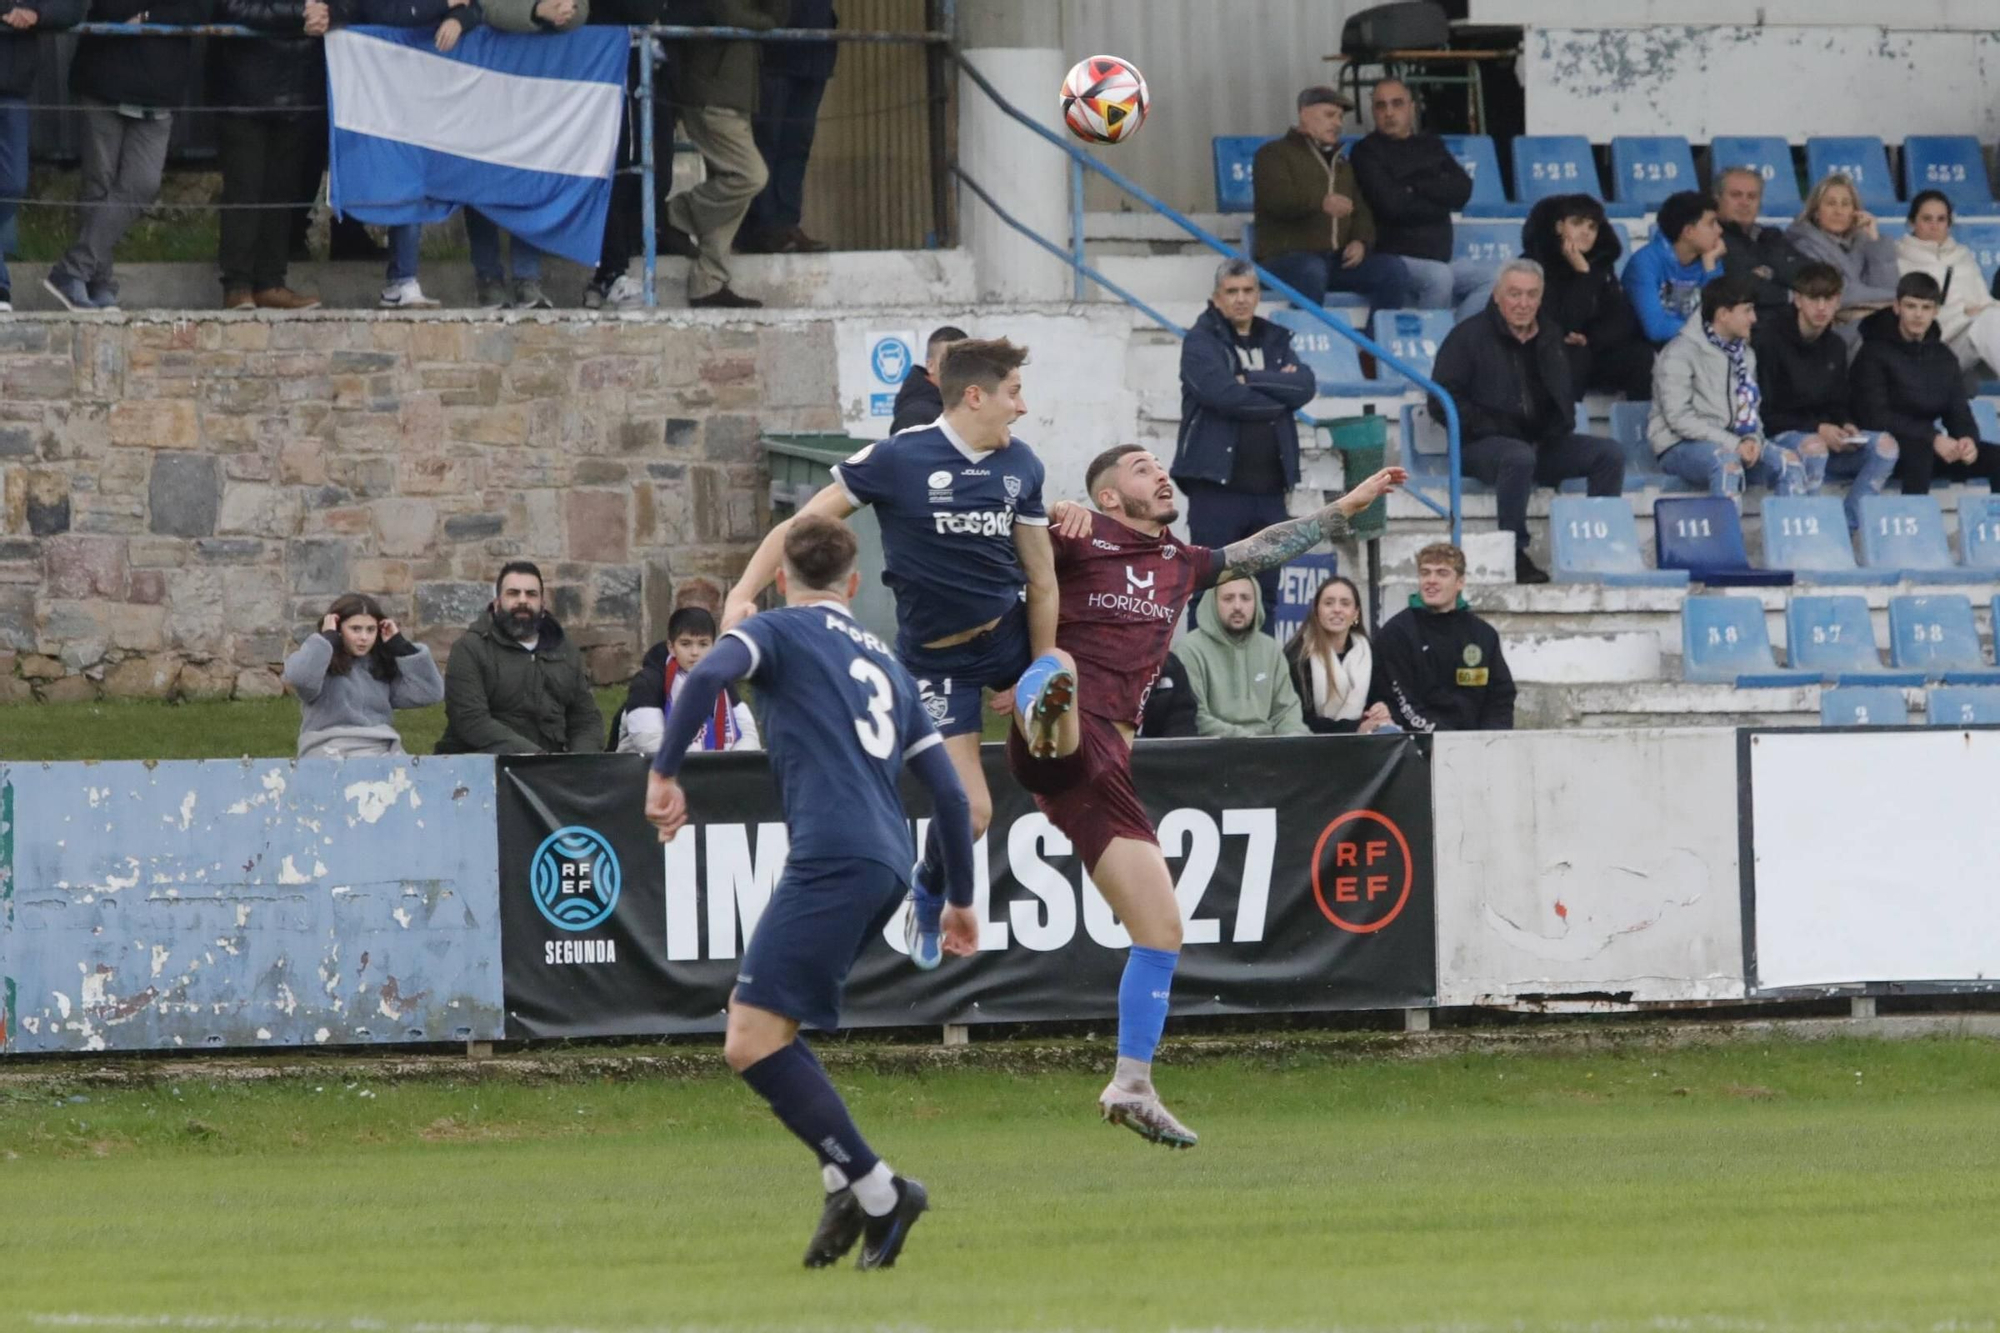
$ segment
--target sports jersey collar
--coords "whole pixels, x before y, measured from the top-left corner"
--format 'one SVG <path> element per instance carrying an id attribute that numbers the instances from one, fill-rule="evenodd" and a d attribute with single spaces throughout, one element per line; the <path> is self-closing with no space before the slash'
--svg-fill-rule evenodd
<path id="1" fill-rule="evenodd" d="M 941 415 L 936 422 L 937 427 L 949 444 L 969 462 L 981 462 L 987 458 L 988 454 L 974 449 L 958 434 L 945 417 Z"/>
<path id="2" fill-rule="evenodd" d="M 851 619 L 855 618 L 851 606 L 843 602 L 831 599 L 806 603 L 800 605 L 824 609 L 837 612 Z"/>

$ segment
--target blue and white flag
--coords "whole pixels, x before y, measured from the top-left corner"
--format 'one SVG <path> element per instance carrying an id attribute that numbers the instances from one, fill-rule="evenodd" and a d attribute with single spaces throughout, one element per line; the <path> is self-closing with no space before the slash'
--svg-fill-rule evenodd
<path id="1" fill-rule="evenodd" d="M 598 261 L 619 137 L 629 37 L 624 27 L 583 27 L 566 34 L 510 34 L 477 27 L 445 55 L 434 50 L 432 30 L 365 27 L 338 28 L 325 38 L 331 103 L 329 201 L 334 212 L 385 225 L 442 221 L 460 206 L 473 206 L 510 233 L 544 251 L 594 266 Z"/>

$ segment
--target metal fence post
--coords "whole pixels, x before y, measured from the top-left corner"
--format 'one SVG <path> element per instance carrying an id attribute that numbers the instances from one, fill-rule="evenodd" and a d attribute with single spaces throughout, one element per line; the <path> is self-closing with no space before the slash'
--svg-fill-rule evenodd
<path id="1" fill-rule="evenodd" d="M 1073 261 L 1073 298 L 1080 303 L 1086 298 L 1086 282 L 1084 271 L 1086 260 L 1084 212 L 1084 171 L 1081 158 L 1073 155 L 1071 159 L 1070 193 Z"/>
<path id="2" fill-rule="evenodd" d="M 650 309 L 657 307 L 656 280 L 657 259 L 656 176 L 654 130 L 654 108 L 655 88 L 653 54 L 654 37 L 649 29 L 638 30 L 641 110 L 640 145 L 640 170 L 642 189 L 642 231 L 644 306 Z"/>

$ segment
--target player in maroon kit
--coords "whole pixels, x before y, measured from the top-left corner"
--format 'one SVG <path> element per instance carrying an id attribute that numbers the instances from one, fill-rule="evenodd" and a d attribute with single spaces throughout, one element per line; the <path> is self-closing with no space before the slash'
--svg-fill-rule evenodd
<path id="1" fill-rule="evenodd" d="M 1134 941 L 1120 987 L 1118 1060 L 1115 1076 L 1099 1098 L 1102 1116 L 1165 1146 L 1192 1147 L 1198 1138 L 1165 1108 L 1151 1082 L 1151 1060 L 1164 1028 L 1172 977 L 1182 939 L 1182 915 L 1156 834 L 1130 778 L 1130 745 L 1180 616 L 1192 597 L 1212 585 L 1283 565 L 1320 542 L 1346 535 L 1349 518 L 1406 480 L 1403 468 L 1383 469 L 1311 516 L 1280 523 L 1219 550 L 1183 543 L 1167 529 L 1179 516 L 1168 471 L 1154 455 L 1135 443 L 1109 448 L 1090 463 L 1086 483 L 1097 513 L 1060 505 L 1051 512 L 1060 610 L 1055 651 L 1028 670 L 1014 702 L 1024 717 L 1035 717 L 1044 700 L 1030 692 L 1036 680 L 1054 672 L 1074 679 L 1074 704 L 1049 721 L 1053 753 L 1037 757 L 1019 726 L 1008 731 L 1009 769 L 1053 824 L 1072 840 L 1091 877 Z"/>

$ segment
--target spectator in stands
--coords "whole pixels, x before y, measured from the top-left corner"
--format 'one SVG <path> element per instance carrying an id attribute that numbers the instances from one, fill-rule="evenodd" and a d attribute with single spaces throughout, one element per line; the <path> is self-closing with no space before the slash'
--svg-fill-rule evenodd
<path id="1" fill-rule="evenodd" d="M 968 336 L 962 329 L 947 325 L 934 330 L 926 342 L 926 362 L 910 369 L 899 389 L 894 402 L 890 434 L 936 421 L 944 412 L 938 378 L 945 349 L 952 343 Z"/>
<path id="2" fill-rule="evenodd" d="M 321 621 L 319 632 L 309 637 L 284 663 L 283 680 L 302 701 L 303 713 L 297 752 L 299 758 L 405 754 L 393 717 L 394 710 L 431 706 L 445 698 L 445 686 L 428 647 L 408 640 L 372 597 L 349 593 L 336 600 Z"/>
<path id="3" fill-rule="evenodd" d="M 1794 248 L 1780 229 L 1761 225 L 1758 220 L 1763 199 L 1764 178 L 1755 167 L 1730 166 L 1717 173 L 1714 182 L 1725 253 L 1722 266 L 1724 274 L 1749 278 L 1754 284 L 1760 324 L 1775 324 L 1792 315 L 1793 278 L 1806 259 Z"/>
<path id="4" fill-rule="evenodd" d="M 1418 590 L 1407 607 L 1383 625 L 1376 638 L 1369 702 L 1385 704 L 1390 722 L 1408 731 L 1512 730 L 1517 689 L 1505 660 L 1497 631 L 1471 611 L 1464 597 L 1466 562 L 1462 550 L 1449 543 L 1434 543 L 1417 553 Z"/>
<path id="5" fill-rule="evenodd" d="M 486 309 L 549 309 L 553 304 L 540 285 L 542 251 L 518 237 L 509 235 L 507 261 L 503 264 L 501 249 L 502 229 L 484 214 L 469 206 L 463 212 L 475 279 L 476 305 Z M 482 0 L 484 18 L 497 31 L 531 34 L 555 34 L 568 32 L 588 22 L 589 0 Z"/>
<path id="6" fill-rule="evenodd" d="M 1575 394 L 1562 329 L 1540 317 L 1545 284 L 1541 266 L 1532 260 L 1514 259 L 1502 266 L 1490 303 L 1482 313 L 1457 325 L 1439 347 L 1431 378 L 1453 396 L 1460 416 L 1463 472 L 1494 486 L 1499 526 L 1515 535 L 1515 578 L 1522 583 L 1546 583 L 1549 577 L 1529 558 L 1528 501 L 1535 484 L 1555 486 L 1572 477 L 1585 477 L 1592 496 L 1617 496 L 1622 490 L 1625 457 L 1616 442 L 1575 431 Z M 1444 420 L 1442 404 L 1432 401 L 1433 419 Z"/>
<path id="7" fill-rule="evenodd" d="M 323 0 L 218 0 L 215 20 L 288 36 L 212 42 L 207 57 L 209 102 L 215 107 L 247 109 L 217 111 L 214 122 L 223 189 L 218 251 L 224 309 L 302 310 L 318 307 L 320 299 L 291 291 L 286 284 L 292 213 L 276 205 L 296 202 L 313 110 L 324 104 L 326 79 L 322 41 L 332 14 Z"/>
<path id="8" fill-rule="evenodd" d="M 1495 274 L 1492 262 L 1454 258 L 1452 217 L 1472 195 L 1472 179 L 1438 134 L 1418 131 L 1416 103 L 1407 84 L 1391 77 L 1375 84 L 1372 94 L 1373 131 L 1354 146 L 1349 155 L 1358 185 L 1375 221 L 1378 252 L 1397 257 L 1408 274 L 1406 304 L 1422 309 L 1453 309 L 1459 319 L 1470 318 L 1487 304 Z"/>
<path id="9" fill-rule="evenodd" d="M 1186 668 L 1176 654 L 1169 651 L 1145 701 L 1138 736 L 1145 739 L 1162 738 L 1191 738 L 1198 735 L 1197 723 L 1198 711 L 1195 699 L 1189 687 Z"/>
<path id="10" fill-rule="evenodd" d="M 1761 398 L 1757 358 L 1749 339 L 1757 320 L 1754 285 L 1746 278 L 1719 278 L 1702 290 L 1700 316 L 1690 320 L 1656 360 L 1648 437 L 1663 469 L 1716 495 L 1741 495 L 1747 482 L 1770 486 L 1777 495 L 1800 495 L 1809 491 L 1800 455 L 1766 439 L 1760 414 Z"/>
<path id="11" fill-rule="evenodd" d="M 1209 304 L 1182 341 L 1180 360 L 1182 411 L 1171 475 L 1187 496 L 1190 540 L 1218 549 L 1288 518 L 1286 496 L 1299 482 L 1299 440 L 1293 413 L 1316 396 L 1316 380 L 1293 353 L 1290 330 L 1255 315 L 1260 289 L 1254 266 L 1234 257 L 1219 265 Z M 1278 570 L 1259 575 L 1266 618 L 1277 605 Z"/>
<path id="12" fill-rule="evenodd" d="M 1841 271 L 1843 278 L 1843 304 L 1839 318 L 1842 323 L 1851 323 L 1868 313 L 1891 304 L 1898 276 L 1896 251 L 1893 243 L 1881 236 L 1875 217 L 1860 206 L 1856 189 L 1848 176 L 1833 172 L 1816 184 L 1807 196 L 1801 214 L 1789 227 L 1786 236 L 1803 256 L 1829 263 Z"/>
<path id="13" fill-rule="evenodd" d="M 39 34 L 64 30 L 83 21 L 87 0 L 35 0 L 31 5 L 5 0 L 0 15 L 6 30 L 0 33 L 0 313 L 12 311 L 12 284 L 5 260 L 13 239 L 19 204 L 14 201 L 27 197 L 30 181 L 30 114 L 27 103 L 35 88 L 40 49 Z"/>
<path id="14" fill-rule="evenodd" d="M 1298 693 L 1294 688 L 1283 652 L 1271 637 L 1264 633 L 1265 610 L 1257 583 L 1246 576 L 1215 585 L 1199 598 L 1199 624 L 1183 638 L 1177 647 L 1197 709 L 1197 734 L 1206 737 L 1241 737 L 1307 734 Z"/>
<path id="15" fill-rule="evenodd" d="M 1343 120 L 1353 101 L 1329 86 L 1305 88 L 1297 97 L 1298 123 L 1281 138 L 1260 146 L 1253 160 L 1254 210 L 1254 256 L 1257 262 L 1315 303 L 1323 304 L 1328 291 L 1360 294 L 1373 307 L 1391 307 L 1402 299 L 1408 283 L 1407 271 L 1399 260 L 1374 252 L 1377 228 L 1348 161 L 1340 153 Z"/>
<path id="16" fill-rule="evenodd" d="M 2000 491 L 2000 445 L 1979 440 L 1956 357 L 1944 343 L 1936 321 L 1941 294 L 1939 284 L 1926 273 L 1912 273 L 1898 280 L 1895 305 L 1868 317 L 1860 327 L 1863 344 L 1852 366 L 1852 395 L 1858 423 L 1865 429 L 1887 431 L 1899 444 L 1898 475 L 1905 495 L 1927 494 L 1934 478 L 1955 482 L 1982 479 Z"/>
<path id="17" fill-rule="evenodd" d="M 1726 250 L 1713 199 L 1696 191 L 1684 191 L 1669 196 L 1659 207 L 1651 240 L 1635 252 L 1623 271 L 1622 283 L 1646 336 L 1658 347 L 1670 342 L 1699 308 L 1701 288 L 1721 275 Z"/>
<path id="18" fill-rule="evenodd" d="M 671 184 L 674 114 L 669 98 L 664 95 L 668 73 L 664 60 L 656 57 L 659 43 L 635 42 L 628 60 L 626 99 L 619 119 L 618 166 L 613 179 L 598 267 L 586 285 L 582 299 L 585 309 L 628 309 L 644 305 L 644 286 L 627 271 L 641 248 L 643 184 L 640 174 L 640 118 L 645 110 L 639 96 L 643 59 L 652 60 L 656 94 L 653 109 L 655 151 L 659 169 L 656 176 L 656 216 L 663 216 L 667 187 Z M 607 26 L 639 26 L 667 22 L 668 0 L 596 0 L 587 22 Z M 680 233 L 667 229 L 655 236 L 661 253 L 692 257 L 694 247 Z"/>
<path id="19" fill-rule="evenodd" d="M 1803 464 L 1807 490 L 1816 492 L 1825 477 L 1853 480 L 1845 503 L 1849 528 L 1858 529 L 1861 497 L 1881 493 L 1898 457 L 1895 441 L 1885 434 L 1862 431 L 1855 423 L 1851 400 L 1847 343 L 1830 333 L 1842 298 L 1840 270 L 1815 260 L 1798 267 L 1793 280 L 1794 308 L 1768 321 L 1760 313 L 1753 337 L 1764 429 L 1778 449 L 1797 453 Z"/>
<path id="20" fill-rule="evenodd" d="M 544 585 L 537 565 L 519 560 L 505 564 L 497 577 L 495 601 L 469 627 L 450 652 L 445 679 L 446 729 L 436 748 L 439 754 L 601 753 L 606 730 L 580 652 L 544 607 Z"/>
<path id="21" fill-rule="evenodd" d="M 757 112 L 753 118 L 753 134 L 769 175 L 767 186 L 753 201 L 735 247 L 743 253 L 815 253 L 827 250 L 829 245 L 808 235 L 802 228 L 803 184 L 813 143 L 820 103 L 836 64 L 838 44 L 830 40 L 817 42 L 773 42 L 764 45 Z M 781 26 L 806 29 L 834 29 L 839 22 L 831 0 L 791 0 L 791 13 Z"/>
<path id="22" fill-rule="evenodd" d="M 1615 268 L 1623 245 L 1606 218 L 1602 204 L 1587 194 L 1546 197 L 1534 206 L 1522 230 L 1522 256 L 1541 264 L 1546 284 L 1541 315 L 1560 331 L 1571 370 L 1571 387 L 1579 400 L 1589 390 L 1613 391 L 1638 402 L 1649 398 L 1655 349 L 1636 319 Z"/>
<path id="23" fill-rule="evenodd" d="M 666 715 L 689 674 L 713 647 L 718 632 L 713 614 L 704 608 L 691 606 L 678 609 L 669 617 L 666 638 L 648 652 L 629 687 L 627 698 L 612 726 L 608 744 L 613 751 L 651 756 L 659 750 L 664 734 Z M 730 685 L 718 699 L 713 713 L 691 744 L 690 751 L 759 750 L 759 734 L 751 711 Z"/>
<path id="24" fill-rule="evenodd" d="M 81 176 L 78 194 L 79 216 L 76 240 L 45 277 L 44 287 L 68 310 L 116 310 L 118 289 L 112 261 L 116 244 L 158 196 L 175 109 L 187 103 L 194 40 L 180 37 L 87 35 L 78 40 L 70 69 L 70 89 L 77 99 Z M 196 25 L 209 21 L 211 0 L 92 0 L 87 17 L 92 22 Z"/>
<path id="25" fill-rule="evenodd" d="M 1971 249 L 1951 236 L 1954 214 L 1949 198 L 1937 190 L 1919 192 L 1909 204 L 1907 233 L 1895 242 L 1899 273 L 1925 272 L 1938 282 L 1942 295 L 1937 320 L 1941 338 L 1954 352 L 1962 369 L 1969 371 L 1983 361 L 1991 370 L 2000 371 L 2000 304 L 1991 299 L 1981 267 Z"/>
<path id="26" fill-rule="evenodd" d="M 1359 588 L 1351 580 L 1335 574 L 1319 586 L 1310 612 L 1284 648 L 1294 690 L 1301 702 L 1304 724 L 1313 733 L 1367 734 L 1380 730 L 1396 730 L 1385 702 L 1370 700 L 1373 677 L 1372 652 L 1361 621 Z"/>

